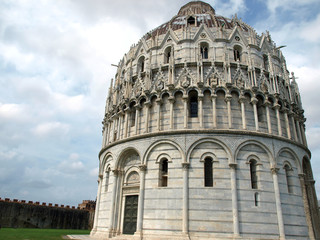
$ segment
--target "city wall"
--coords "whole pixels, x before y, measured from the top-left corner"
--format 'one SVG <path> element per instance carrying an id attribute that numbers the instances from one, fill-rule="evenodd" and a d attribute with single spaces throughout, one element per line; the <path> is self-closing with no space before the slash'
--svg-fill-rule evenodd
<path id="1" fill-rule="evenodd" d="M 1 227 L 18 228 L 38 228 L 61 229 L 92 229 L 94 211 L 90 210 L 67 206 L 49 203 L 50 204 L 44 203 L 21 200 L 14 199 L 12 200 L 8 198 L 2 199 L 0 197 L 0 223 Z"/>

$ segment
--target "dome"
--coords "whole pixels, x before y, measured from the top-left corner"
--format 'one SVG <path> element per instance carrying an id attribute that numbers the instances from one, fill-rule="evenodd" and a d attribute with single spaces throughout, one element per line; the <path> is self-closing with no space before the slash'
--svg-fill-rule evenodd
<path id="1" fill-rule="evenodd" d="M 217 16 L 214 9 L 208 4 L 204 2 L 198 1 L 194 1 L 182 6 L 177 15 L 172 18 L 169 22 L 163 24 L 149 33 L 148 33 L 146 37 L 147 39 L 152 37 L 166 33 L 169 28 L 174 31 L 182 28 L 186 26 L 191 23 L 195 27 L 199 27 L 203 24 L 210 28 L 216 28 L 223 27 L 228 29 L 232 29 L 236 24 L 240 27 L 245 31 L 248 31 L 249 26 L 245 24 L 240 22 L 236 23 L 230 19 L 221 16 Z"/>
<path id="2" fill-rule="evenodd" d="M 318 210 L 310 161 L 311 156 L 305 134 L 305 120 L 298 86 L 294 74 L 288 71 L 285 58 L 268 31 L 258 36 L 254 29 L 235 16 L 231 19 L 216 15 L 215 11 L 209 4 L 199 1 L 193 1 L 181 7 L 177 15 L 167 22 L 143 36 L 138 43 L 133 45 L 120 61 L 115 78 L 111 82 L 107 98 L 104 118 L 102 148 L 99 154 L 99 182 L 94 226 L 91 235 L 101 239 L 123 238 L 128 239 L 262 239 L 315 239 L 320 237 Z"/>

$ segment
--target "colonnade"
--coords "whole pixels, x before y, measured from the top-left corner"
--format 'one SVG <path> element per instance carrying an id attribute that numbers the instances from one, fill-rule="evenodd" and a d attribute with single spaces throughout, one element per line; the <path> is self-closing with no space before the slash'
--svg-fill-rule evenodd
<path id="1" fill-rule="evenodd" d="M 103 132 L 103 147 L 113 142 L 133 136 L 149 133 L 150 115 L 150 108 L 153 104 L 149 101 L 146 101 L 141 104 L 136 104 L 131 108 L 128 107 L 109 118 L 104 127 Z M 306 146 L 307 145 L 303 120 L 294 112 L 286 108 L 280 109 L 281 108 L 280 104 L 276 102 L 271 107 L 271 101 L 265 100 L 262 106 L 264 109 L 268 134 L 272 134 L 272 125 L 276 124 L 277 131 L 276 135 L 290 139 Z M 174 109 L 175 97 L 171 95 L 168 99 L 169 105 L 169 128 L 165 130 L 161 129 L 161 123 L 165 120 L 161 115 L 161 106 L 164 104 L 161 98 L 157 98 L 155 102 L 156 106 L 156 132 L 166 131 L 188 129 L 188 120 L 189 99 L 188 95 L 182 95 L 183 107 L 183 129 L 178 129 L 174 128 Z M 219 129 L 217 119 L 217 94 L 211 94 L 212 110 L 212 117 L 211 124 L 212 128 L 205 127 L 204 120 L 203 103 L 204 95 L 199 93 L 198 100 L 198 113 L 199 129 Z M 235 130 L 233 120 L 233 114 L 231 108 L 232 95 L 226 93 L 225 98 L 227 113 L 227 129 Z M 245 107 L 246 97 L 243 95 L 239 95 L 239 106 L 241 113 L 241 123 L 242 129 L 236 129 L 239 130 L 247 130 L 247 126 L 246 105 Z M 256 132 L 262 132 L 259 128 L 258 108 L 257 104 L 258 100 L 254 95 L 250 100 L 254 117 L 254 126 Z M 130 129 L 130 116 L 132 115 L 132 111 L 135 111 L 134 130 Z M 276 123 L 272 123 L 270 110 L 275 111 Z M 144 124 L 141 129 L 139 129 L 140 121 L 143 120 Z M 283 115 L 285 127 L 281 121 L 281 115 Z M 282 126 L 285 130 L 285 134 L 283 133 Z"/>

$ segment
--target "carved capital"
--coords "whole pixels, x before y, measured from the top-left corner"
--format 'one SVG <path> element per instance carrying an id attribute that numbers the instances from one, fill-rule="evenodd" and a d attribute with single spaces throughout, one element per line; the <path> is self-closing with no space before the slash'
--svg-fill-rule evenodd
<path id="1" fill-rule="evenodd" d="M 139 170 L 143 172 L 145 172 L 147 168 L 147 165 L 143 164 L 139 165 Z"/>
<path id="2" fill-rule="evenodd" d="M 212 94 L 211 96 L 212 100 L 217 98 L 217 95 L 216 94 Z"/>
<path id="3" fill-rule="evenodd" d="M 171 95 L 168 99 L 171 104 L 173 104 L 175 102 L 175 98 L 172 96 Z"/>
<path id="4" fill-rule="evenodd" d="M 272 173 L 273 174 L 277 174 L 279 170 L 279 168 L 273 167 L 271 168 L 270 169 Z"/>
<path id="5" fill-rule="evenodd" d="M 161 98 L 157 98 L 156 101 L 157 104 L 160 105 L 162 104 L 162 99 Z"/>
<path id="6" fill-rule="evenodd" d="M 232 95 L 228 94 L 226 94 L 225 99 L 226 102 L 231 101 L 232 97 Z"/>
<path id="7" fill-rule="evenodd" d="M 116 176 L 120 175 L 120 170 L 116 169 L 115 169 L 113 170 L 112 171 L 114 176 Z"/>
<path id="8" fill-rule="evenodd" d="M 148 107 L 147 108 L 151 106 L 151 102 L 150 101 L 146 101 L 145 103 L 144 101 L 144 106 Z"/>
<path id="9" fill-rule="evenodd" d="M 258 101 L 258 99 L 254 97 L 253 98 L 252 96 L 251 101 L 250 103 L 254 105 L 256 105 Z"/>
<path id="10" fill-rule="evenodd" d="M 278 110 L 279 110 L 281 106 L 277 103 L 273 105 L 273 109 Z"/>
<path id="11" fill-rule="evenodd" d="M 237 163 L 229 163 L 229 167 L 233 169 L 236 169 L 237 165 Z"/>
<path id="12" fill-rule="evenodd" d="M 188 170 L 190 163 L 185 162 L 181 164 L 183 165 L 182 166 L 183 170 Z"/>
<path id="13" fill-rule="evenodd" d="M 240 95 L 239 99 L 239 103 L 244 103 L 246 99 L 244 95 Z"/>

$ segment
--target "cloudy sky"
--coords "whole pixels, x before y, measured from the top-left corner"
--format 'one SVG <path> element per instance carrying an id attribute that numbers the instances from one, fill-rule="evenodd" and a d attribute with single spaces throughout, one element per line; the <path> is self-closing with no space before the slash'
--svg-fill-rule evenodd
<path id="1" fill-rule="evenodd" d="M 110 81 L 117 70 L 110 64 L 117 64 L 124 54 L 147 32 L 172 18 L 187 0 L 134 0 L 42 0 L 14 1 L 0 0 L 0 198 L 5 197 L 62 204 L 76 205 L 84 199 L 95 199 L 97 190 L 98 154 L 101 147 L 101 130 L 106 96 Z M 208 1 L 215 9 L 217 14 L 230 17 L 236 13 L 247 23 L 255 28 L 259 34 L 268 29 L 277 46 L 288 45 L 283 50 L 290 71 L 294 71 L 300 88 L 307 124 L 307 134 L 309 146 L 312 152 L 312 163 L 318 194 L 320 194 L 320 113 L 319 109 L 320 97 L 320 0 L 218 0 Z"/>

